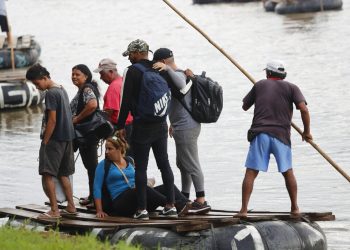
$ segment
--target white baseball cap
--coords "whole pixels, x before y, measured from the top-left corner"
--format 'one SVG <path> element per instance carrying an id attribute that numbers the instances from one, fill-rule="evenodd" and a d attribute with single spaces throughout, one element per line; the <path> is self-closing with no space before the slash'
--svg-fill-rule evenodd
<path id="1" fill-rule="evenodd" d="M 276 73 L 285 74 L 286 72 L 285 73 L 285 68 L 283 62 L 278 60 L 273 60 L 268 62 L 265 69 L 263 70 L 269 70 Z"/>

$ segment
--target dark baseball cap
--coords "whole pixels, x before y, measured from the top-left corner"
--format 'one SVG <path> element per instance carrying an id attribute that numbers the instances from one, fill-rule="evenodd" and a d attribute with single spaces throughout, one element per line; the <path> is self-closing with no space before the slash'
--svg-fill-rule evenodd
<path id="1" fill-rule="evenodd" d="M 172 57 L 173 57 L 173 53 L 170 49 L 166 48 L 160 48 L 158 49 L 154 52 L 153 61 L 157 61 L 165 59 Z"/>

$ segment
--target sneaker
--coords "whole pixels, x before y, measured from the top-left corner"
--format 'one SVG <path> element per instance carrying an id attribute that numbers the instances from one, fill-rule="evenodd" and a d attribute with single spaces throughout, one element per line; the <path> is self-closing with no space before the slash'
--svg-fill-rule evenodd
<path id="1" fill-rule="evenodd" d="M 188 202 L 184 204 L 182 208 L 181 206 L 178 210 L 178 216 L 186 216 L 184 215 L 188 214 L 188 212 L 191 207 L 191 203 L 189 202 Z"/>
<path id="2" fill-rule="evenodd" d="M 159 215 L 159 216 L 164 217 L 170 217 L 177 218 L 178 216 L 177 211 L 175 207 L 171 207 L 171 208 L 164 207 L 164 208 Z"/>
<path id="3" fill-rule="evenodd" d="M 211 209 L 211 208 L 206 201 L 204 203 L 200 203 L 200 202 L 195 201 L 191 203 L 191 206 L 189 210 L 188 209 L 188 213 L 195 214 L 204 214 L 208 213 Z"/>
<path id="4" fill-rule="evenodd" d="M 88 197 L 84 197 L 86 198 L 80 198 L 79 200 L 79 204 L 83 206 L 85 206 L 91 203 L 92 202 L 94 201 L 90 198 Z"/>
<path id="5" fill-rule="evenodd" d="M 140 211 L 136 211 L 136 212 L 133 217 L 135 219 L 145 220 L 149 220 L 149 215 L 147 211 L 148 210 L 144 210 Z"/>

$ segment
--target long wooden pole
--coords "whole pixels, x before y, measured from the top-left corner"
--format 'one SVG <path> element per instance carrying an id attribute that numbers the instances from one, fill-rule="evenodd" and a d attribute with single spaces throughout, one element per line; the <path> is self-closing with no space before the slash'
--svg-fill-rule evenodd
<path id="1" fill-rule="evenodd" d="M 195 29 L 203 36 L 216 48 L 230 61 L 254 84 L 256 82 L 250 74 L 246 71 L 229 55 L 216 43 L 206 34 L 190 20 L 185 16 L 174 6 L 167 0 L 162 0 L 172 9 L 183 19 Z M 308 143 L 314 147 L 335 169 L 345 178 L 350 182 L 350 176 L 337 164 L 315 143 L 314 144 L 313 140 L 308 140 Z M 292 122 L 292 126 L 301 136 L 302 134 L 302 130 L 296 125 Z"/>
<path id="2" fill-rule="evenodd" d="M 7 37 L 8 39 L 8 47 L 10 48 L 11 64 L 12 70 L 15 70 L 15 61 L 14 52 L 12 36 L 11 27 L 8 21 L 8 17 L 6 16 L 8 27 Z"/>
<path id="3" fill-rule="evenodd" d="M 324 5 L 323 0 L 320 0 L 320 11 L 323 12 L 324 10 Z"/>

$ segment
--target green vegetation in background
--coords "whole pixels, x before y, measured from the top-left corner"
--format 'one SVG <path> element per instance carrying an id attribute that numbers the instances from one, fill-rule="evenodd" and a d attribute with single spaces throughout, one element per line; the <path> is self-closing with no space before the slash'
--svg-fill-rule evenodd
<path id="1" fill-rule="evenodd" d="M 24 228 L 14 228 L 9 226 L 0 227 L 0 250 L 16 250 L 20 249 L 31 250 L 82 250 L 92 249 L 97 250 L 107 250 L 111 249 L 116 250 L 131 250 L 140 249 L 140 248 L 129 246 L 127 246 L 125 242 L 121 242 L 116 245 L 112 245 L 108 242 L 102 242 L 96 239 L 93 235 L 79 236 L 75 236 L 65 235 L 60 233 L 56 231 L 42 232 L 31 231 Z"/>

